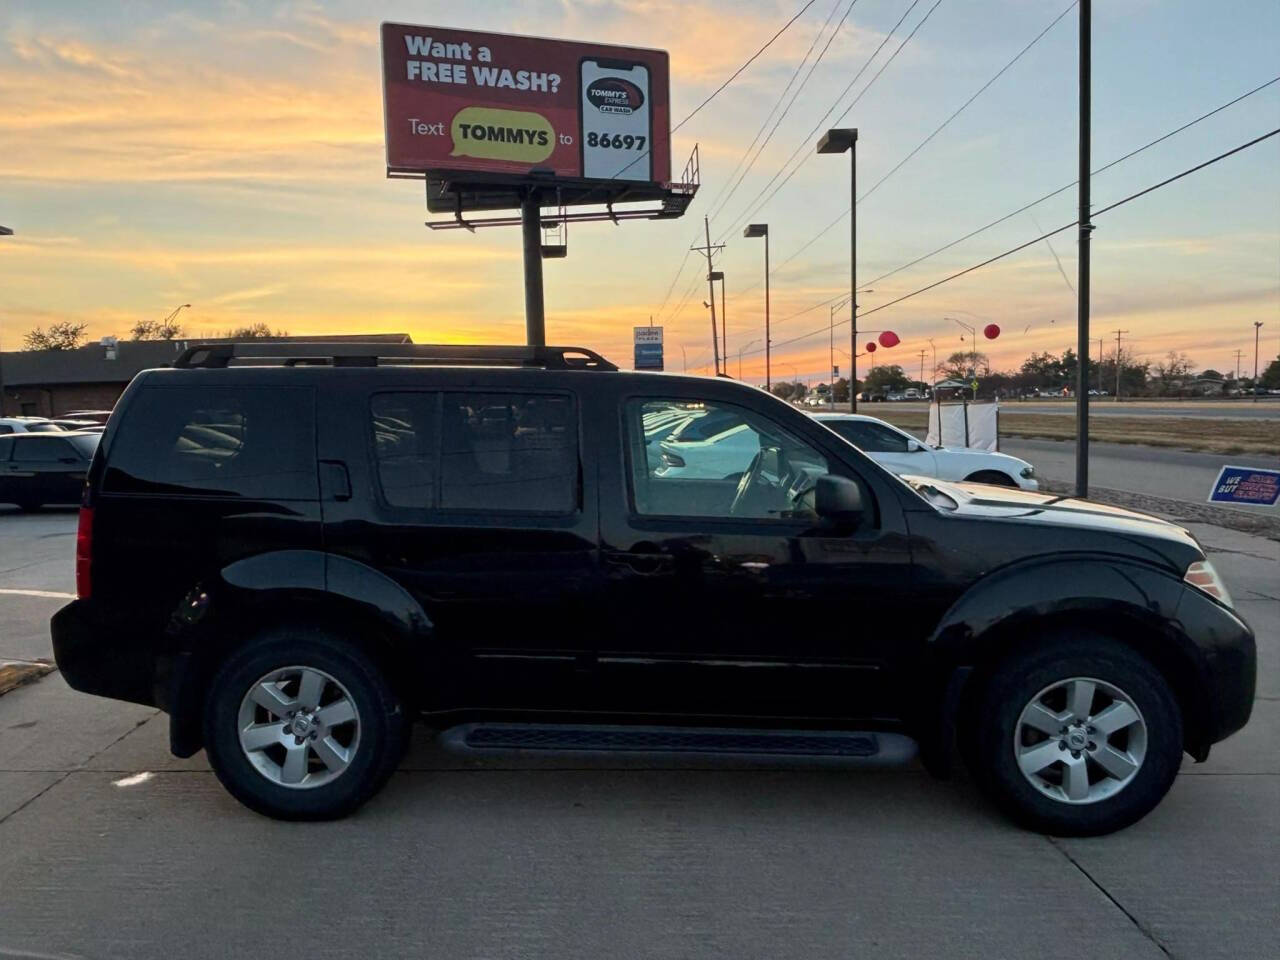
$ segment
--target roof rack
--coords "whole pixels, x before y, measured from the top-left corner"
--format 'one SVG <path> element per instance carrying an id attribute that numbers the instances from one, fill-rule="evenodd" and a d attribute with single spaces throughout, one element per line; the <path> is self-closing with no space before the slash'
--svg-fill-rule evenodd
<path id="1" fill-rule="evenodd" d="M 430 365 L 509 366 L 533 368 L 614 371 L 618 368 L 594 351 L 582 347 L 503 345 L 444 345 L 338 342 L 273 342 L 259 343 L 251 342 L 198 344 L 187 349 L 174 362 L 172 367 L 186 369 L 222 369 L 237 361 L 252 365 L 322 365 L 340 367 L 370 367 L 384 363 Z"/>

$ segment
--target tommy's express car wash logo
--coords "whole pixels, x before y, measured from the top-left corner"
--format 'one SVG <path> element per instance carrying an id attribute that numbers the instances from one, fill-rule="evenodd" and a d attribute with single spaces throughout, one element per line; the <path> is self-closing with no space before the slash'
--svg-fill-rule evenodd
<path id="1" fill-rule="evenodd" d="M 644 102 L 644 95 L 638 86 L 626 80 L 618 78 L 604 78 L 595 81 L 588 86 L 587 98 L 601 113 L 621 115 L 630 115 L 641 108 Z"/>

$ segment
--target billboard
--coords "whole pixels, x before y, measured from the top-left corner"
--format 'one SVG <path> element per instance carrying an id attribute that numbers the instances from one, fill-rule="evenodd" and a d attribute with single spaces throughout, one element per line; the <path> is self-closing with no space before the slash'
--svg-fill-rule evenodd
<path id="1" fill-rule="evenodd" d="M 638 326 L 633 328 L 634 360 L 634 370 L 656 370 L 660 371 L 664 369 L 663 343 L 663 326 Z"/>
<path id="2" fill-rule="evenodd" d="M 1227 465 L 1222 468 L 1211 490 L 1208 502 L 1214 502 L 1262 506 L 1274 506 L 1280 498 L 1280 470 Z"/>
<path id="3" fill-rule="evenodd" d="M 421 175 L 431 179 L 508 181 L 537 172 L 541 182 L 621 181 L 625 183 L 664 183 L 670 181 L 670 120 L 668 55 L 663 51 L 384 22 L 382 29 L 386 153 L 388 175 Z"/>

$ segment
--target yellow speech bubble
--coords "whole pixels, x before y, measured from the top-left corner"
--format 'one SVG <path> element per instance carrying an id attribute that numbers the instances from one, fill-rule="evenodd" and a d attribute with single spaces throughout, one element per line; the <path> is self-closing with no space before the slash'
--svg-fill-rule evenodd
<path id="1" fill-rule="evenodd" d="M 549 157 L 555 146 L 555 132 L 549 120 L 538 113 L 490 108 L 466 107 L 452 119 L 451 132 L 454 147 L 451 155 L 531 163 L 537 163 Z"/>

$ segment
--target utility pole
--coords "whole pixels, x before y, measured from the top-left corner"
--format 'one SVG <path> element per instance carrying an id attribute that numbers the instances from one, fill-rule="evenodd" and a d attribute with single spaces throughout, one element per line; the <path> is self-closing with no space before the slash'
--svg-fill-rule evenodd
<path id="1" fill-rule="evenodd" d="M 1122 335 L 1130 331 L 1119 330 L 1114 331 L 1116 338 L 1116 388 L 1114 402 L 1118 402 L 1120 398 L 1122 364 L 1121 341 Z"/>
<path id="2" fill-rule="evenodd" d="M 1099 343 L 1098 376 L 1098 392 L 1101 397 L 1103 386 L 1103 371 L 1102 369 L 1104 357 L 1103 350 L 1103 337 L 1099 336 Z"/>
<path id="3" fill-rule="evenodd" d="M 1091 0 L 1079 0 L 1079 85 L 1078 276 L 1077 285 L 1078 315 L 1076 431 L 1076 496 L 1082 498 L 1088 495 L 1089 422 L 1088 369 L 1090 350 L 1090 235 L 1093 229 L 1090 217 L 1091 113 Z"/>
<path id="4" fill-rule="evenodd" d="M 856 389 L 857 367 L 857 307 L 856 298 L 857 290 L 857 205 L 856 150 L 858 135 L 858 128 L 838 128 L 829 130 L 818 140 L 817 153 L 824 154 L 850 153 L 850 298 L 851 320 L 850 343 L 851 367 L 849 379 L 850 385 L 850 413 L 857 413 L 857 393 Z"/>
<path id="5" fill-rule="evenodd" d="M 725 372 L 727 373 L 728 358 L 727 337 L 727 311 L 726 298 L 725 279 L 723 271 L 719 271 L 719 276 L 721 287 L 721 312 L 720 319 L 722 343 L 721 353 L 724 359 Z"/>
<path id="6" fill-rule="evenodd" d="M 1252 387 L 1252 394 L 1253 402 L 1257 403 L 1259 382 L 1259 343 L 1260 329 L 1263 325 L 1263 321 L 1254 321 L 1255 333 L 1255 356 L 1254 373 Z"/>
<path id="7" fill-rule="evenodd" d="M 713 253 L 723 249 L 723 244 L 715 245 L 711 244 L 709 233 L 709 222 L 708 217 L 704 216 L 704 227 L 707 244 L 703 247 L 692 247 L 692 251 L 704 253 L 707 264 L 707 277 L 709 288 L 709 307 L 711 314 L 712 340 L 715 374 L 719 375 L 721 371 L 719 339 L 715 306 L 715 294 L 712 264 Z"/>
<path id="8" fill-rule="evenodd" d="M 923 349 L 919 350 L 920 364 L 920 380 L 922 388 L 925 386 L 924 375 L 923 377 L 924 369 L 924 362 L 927 351 Z"/>
<path id="9" fill-rule="evenodd" d="M 1240 378 L 1240 364 L 1243 351 L 1238 348 L 1235 352 L 1236 366 L 1236 373 L 1235 378 L 1238 382 Z"/>

